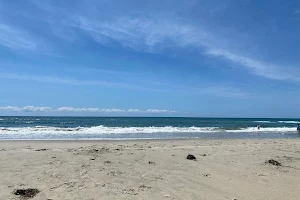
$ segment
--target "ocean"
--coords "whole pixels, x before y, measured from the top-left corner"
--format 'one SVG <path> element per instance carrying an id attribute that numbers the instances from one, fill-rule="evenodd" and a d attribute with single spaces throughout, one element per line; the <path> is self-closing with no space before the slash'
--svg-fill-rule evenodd
<path id="1" fill-rule="evenodd" d="M 92 140 L 99 139 L 103 140 L 110 139 L 116 140 L 137 139 L 168 139 L 191 138 L 201 138 L 205 139 L 214 138 L 222 139 L 229 138 L 296 138 L 300 138 L 300 134 L 296 130 L 297 123 L 300 123 L 300 119 L 286 119 L 236 118 L 197 118 L 151 117 L 0 117 L 0 140 L 79 140 Z M 256 129 L 258 124 L 261 126 L 260 130 Z"/>

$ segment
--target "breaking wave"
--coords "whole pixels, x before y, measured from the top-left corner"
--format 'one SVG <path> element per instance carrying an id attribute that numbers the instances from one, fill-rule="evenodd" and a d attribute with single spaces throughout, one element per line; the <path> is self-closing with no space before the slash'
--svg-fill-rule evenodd
<path id="1" fill-rule="evenodd" d="M 26 135 L 39 134 L 120 134 L 153 133 L 203 133 L 226 132 L 243 132 L 247 133 L 256 132 L 295 132 L 297 128 L 283 127 L 263 128 L 263 127 L 259 130 L 255 127 L 242 128 L 234 129 L 224 129 L 217 127 L 175 127 L 171 126 L 157 127 L 112 127 L 100 126 L 86 127 L 64 128 L 60 127 L 38 126 L 32 127 L 0 127 L 0 134 L 22 134 Z"/>
<path id="2" fill-rule="evenodd" d="M 254 121 L 252 122 L 259 123 L 283 123 L 292 124 L 296 124 L 300 123 L 299 121 Z"/>
<path id="3" fill-rule="evenodd" d="M 280 123 L 285 123 L 294 124 L 298 124 L 299 123 L 300 125 L 300 122 L 298 121 L 277 121 Z"/>
<path id="4" fill-rule="evenodd" d="M 257 129 L 257 127 L 249 127 L 247 128 L 243 128 L 239 130 L 226 130 L 226 132 L 243 132 L 247 133 L 256 132 L 281 132 L 279 133 L 288 132 L 295 132 L 297 131 L 296 128 L 292 127 L 293 128 L 289 127 L 273 127 L 263 128 Z"/>
<path id="5" fill-rule="evenodd" d="M 261 123 L 274 123 L 276 122 L 266 121 L 254 121 L 252 122 Z"/>

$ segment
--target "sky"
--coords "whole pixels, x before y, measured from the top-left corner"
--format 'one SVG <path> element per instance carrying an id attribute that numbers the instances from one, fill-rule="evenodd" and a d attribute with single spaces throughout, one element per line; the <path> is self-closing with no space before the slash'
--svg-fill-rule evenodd
<path id="1" fill-rule="evenodd" d="M 295 118 L 299 117 L 300 99 L 300 2 L 296 0 L 285 1 L 279 0 L 192 0 L 188 1 L 166 0 L 145 1 L 141 0 L 63 0 L 12 0 L 8 1 L 2 0 L 0 4 L 0 115 L 123 116 L 174 116 L 197 117 L 286 117 Z"/>

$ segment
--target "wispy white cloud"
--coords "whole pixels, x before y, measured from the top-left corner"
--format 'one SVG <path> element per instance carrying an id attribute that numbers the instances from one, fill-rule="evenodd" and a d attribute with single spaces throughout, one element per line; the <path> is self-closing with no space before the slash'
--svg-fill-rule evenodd
<path id="1" fill-rule="evenodd" d="M 206 53 L 212 56 L 222 57 L 228 60 L 241 65 L 245 67 L 250 70 L 257 75 L 272 79 L 279 80 L 287 80 L 300 81 L 300 77 L 294 72 L 299 70 L 294 68 L 293 69 L 287 66 L 284 67 L 278 66 L 271 64 L 264 63 L 260 61 L 252 59 L 248 57 L 238 55 L 224 50 L 218 49 L 209 49 Z"/>
<path id="2" fill-rule="evenodd" d="M 19 50 L 32 50 L 36 48 L 37 46 L 36 42 L 25 32 L 14 27 L 10 25 L 4 24 L 0 22 L 0 45 L 1 45 L 10 49 Z"/>
<path id="3" fill-rule="evenodd" d="M 127 88 L 139 88 L 137 87 L 129 84 L 112 82 L 97 80 L 79 80 L 66 77 L 62 78 L 62 77 L 49 76 L 35 75 L 28 75 L 12 73 L 4 73 L 0 72 L 0 77 L 5 78 L 21 80 L 35 81 L 40 82 L 48 83 L 65 84 L 83 86 L 103 86 L 108 87 Z"/>
<path id="4" fill-rule="evenodd" d="M 124 109 L 118 109 L 112 108 L 114 109 L 96 108 L 81 108 L 65 107 L 59 107 L 61 108 L 54 109 L 54 111 L 61 112 L 97 112 L 110 113 L 117 112 L 121 113 L 122 112 L 126 112 L 126 110 Z"/>
<path id="5" fill-rule="evenodd" d="M 228 60 L 252 72 L 256 75 L 270 79 L 279 80 L 286 80 L 299 82 L 300 78 L 294 75 L 300 73 L 294 66 L 278 66 L 271 63 L 264 62 L 257 59 L 246 56 L 231 50 L 229 46 L 225 44 L 227 39 L 216 37 L 213 33 L 208 31 L 199 25 L 196 26 L 183 21 L 178 18 L 172 18 L 164 16 L 136 17 L 123 17 L 109 21 L 105 21 L 97 20 L 83 16 L 73 17 L 69 25 L 80 29 L 87 32 L 95 41 L 108 46 L 110 40 L 116 41 L 125 46 L 135 50 L 151 52 L 157 53 L 166 46 L 167 47 L 166 41 L 172 41 L 173 44 L 180 48 L 186 48 L 195 47 L 200 49 L 208 55 Z M 228 41 L 227 43 L 236 42 L 231 38 L 232 41 Z M 296 69 L 298 73 L 294 73 Z"/>
<path id="6" fill-rule="evenodd" d="M 178 113 L 178 112 L 174 110 L 158 109 L 148 109 L 144 110 L 138 109 L 130 109 L 104 108 L 83 108 L 63 107 L 56 108 L 46 107 L 27 106 L 23 107 L 9 106 L 3 106 L 5 107 L 0 107 L 0 111 L 13 112 L 52 112 L 57 113 L 61 112 L 70 113 L 143 113 L 147 114 L 155 113 L 153 114 L 166 113 Z"/>
<path id="7" fill-rule="evenodd" d="M 205 46 L 209 44 L 210 40 L 210 34 L 196 27 L 163 17 L 139 17 L 135 18 L 129 17 L 122 17 L 112 21 L 101 21 L 82 16 L 77 16 L 72 18 L 69 24 L 71 26 L 79 28 L 85 31 L 98 42 L 105 44 L 109 42 L 107 39 L 111 39 L 119 42 L 123 45 L 138 50 L 150 51 L 157 45 L 163 44 L 167 40 L 172 40 L 177 46 L 184 47 L 195 44 Z M 101 37 L 101 41 L 97 39 Z"/>
<path id="8" fill-rule="evenodd" d="M 177 47 L 183 49 L 198 48 L 201 54 L 205 53 L 213 57 L 227 60 L 242 67 L 256 75 L 270 79 L 294 81 L 299 82 L 300 78 L 293 74 L 300 74 L 298 66 L 282 66 L 249 56 L 245 56 L 246 50 L 236 48 L 232 49 L 231 45 L 243 42 L 233 37 L 223 37 L 215 31 L 209 30 L 204 24 L 191 22 L 191 20 L 187 20 L 176 16 L 166 12 L 153 12 L 145 13 L 141 16 L 136 12 L 129 12 L 124 15 L 115 16 L 100 16 L 96 14 L 101 12 L 100 7 L 85 5 L 91 10 L 93 14 L 85 13 L 79 9 L 80 4 L 74 7 L 74 11 L 71 7 L 58 6 L 50 1 L 44 1 L 30 0 L 34 5 L 45 12 L 47 16 L 40 16 L 41 20 L 46 20 L 49 27 L 49 35 L 52 34 L 57 37 L 68 42 L 78 42 L 83 32 L 96 41 L 104 45 L 112 45 L 116 42 L 128 48 L 139 51 L 143 51 L 153 53 L 160 53 L 167 48 L 172 48 Z M 13 49 L 37 50 L 38 41 L 25 31 L 17 28 L 12 24 L 5 24 L 0 21 L 0 45 Z M 74 81 L 64 80 L 60 80 L 62 82 L 72 82 L 74 85 Z M 293 14 L 298 14 L 300 10 L 296 10 Z M 86 83 L 89 84 L 100 84 L 98 83 Z M 59 82 L 59 79 L 54 81 Z"/>
<path id="9" fill-rule="evenodd" d="M 28 106 L 22 107 L 10 106 L 6 106 L 4 107 L 0 107 L 0 111 L 18 112 L 47 112 L 52 111 L 54 110 L 49 107 L 42 107 Z"/>

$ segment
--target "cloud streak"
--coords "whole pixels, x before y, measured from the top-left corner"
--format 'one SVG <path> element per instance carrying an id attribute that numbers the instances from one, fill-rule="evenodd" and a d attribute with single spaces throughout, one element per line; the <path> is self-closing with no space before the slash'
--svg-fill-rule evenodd
<path id="1" fill-rule="evenodd" d="M 25 107 L 9 106 L 3 106 L 5 107 L 0 107 L 0 111 L 4 112 L 44 112 L 65 113 L 126 113 L 124 114 L 129 113 L 127 114 L 134 113 L 156 114 L 167 113 L 178 113 L 178 112 L 174 110 L 158 109 L 147 109 L 143 110 L 139 109 L 127 109 L 107 108 L 84 108 L 64 107 L 55 108 L 47 107 L 26 106 Z"/>
<path id="2" fill-rule="evenodd" d="M 199 54 L 229 61 L 233 64 L 238 65 L 249 71 L 254 75 L 275 80 L 300 82 L 300 78 L 293 74 L 299 74 L 300 72 L 297 66 L 285 66 L 279 65 L 245 55 L 244 51 L 234 50 L 230 45 L 244 42 L 232 37 L 223 37 L 215 30 L 210 30 L 202 23 L 194 23 L 186 18 L 177 17 L 176 14 L 164 11 L 157 12 L 151 11 L 142 14 L 133 10 L 128 10 L 127 14 L 122 13 L 117 15 L 109 16 L 102 15 L 100 6 L 80 5 L 80 3 L 73 7 L 69 7 L 64 4 L 57 6 L 50 1 L 38 1 L 32 0 L 31 3 L 36 6 L 30 9 L 38 8 L 41 9 L 46 13 L 42 16 L 34 16 L 34 17 L 46 22 L 39 25 L 44 26 L 45 23 L 49 29 L 49 35 L 59 38 L 70 44 L 78 43 L 81 39 L 82 34 L 91 38 L 96 42 L 108 46 L 120 44 L 124 47 L 137 51 L 152 53 L 164 53 L 166 49 L 175 49 L 174 47 L 184 50 L 193 48 L 198 50 Z M 36 39 L 25 30 L 19 29 L 13 24 L 6 24 L 0 21 L 0 45 L 13 50 L 29 50 L 35 52 L 40 52 L 40 44 Z M 59 49 L 60 43 L 52 41 L 47 41 L 43 46 L 52 45 Z M 98 84 L 107 84 L 105 83 L 86 83 L 91 85 Z M 299 14 L 299 10 L 295 10 L 294 14 Z M 88 12 L 80 7 L 88 8 Z M 96 1 L 90 4 L 97 5 Z M 67 80 L 59 80 L 63 82 Z M 74 80 L 69 82 L 74 83 Z"/>
<path id="3" fill-rule="evenodd" d="M 212 85 L 204 87 L 203 86 L 199 87 L 195 87 L 195 85 L 186 87 L 178 86 L 171 85 L 166 82 L 159 85 L 158 84 L 159 88 L 151 88 L 133 85 L 125 83 L 110 82 L 95 80 L 78 80 L 73 78 L 61 77 L 50 76 L 36 75 L 28 75 L 12 73 L 0 72 L 0 78 L 12 79 L 28 81 L 33 81 L 37 82 L 46 83 L 62 84 L 78 86 L 97 86 L 117 88 L 135 89 L 138 90 L 142 89 L 143 90 L 159 92 L 168 92 L 172 93 L 181 92 L 179 93 L 185 92 L 197 94 L 201 94 L 214 96 L 238 98 L 245 97 L 249 95 L 247 92 L 240 91 L 239 89 L 230 87 L 222 86 L 212 86 Z M 112 72 L 108 71 L 108 73 L 116 73 Z"/>
<path id="4" fill-rule="evenodd" d="M 224 45 L 224 39 L 215 37 L 213 33 L 206 31 L 204 27 L 189 24 L 178 18 L 171 19 L 170 17 L 162 16 L 136 17 L 121 17 L 117 19 L 108 21 L 101 21 L 83 16 L 73 17 L 69 25 L 75 27 L 84 31 L 97 42 L 106 45 L 112 44 L 109 41 L 116 41 L 124 46 L 135 50 L 153 53 L 160 53 L 161 49 L 167 48 L 169 45 L 165 43 L 171 41 L 177 47 L 184 49 L 194 47 L 199 48 L 200 52 L 203 51 L 208 55 L 218 58 L 227 60 L 250 71 L 255 75 L 270 79 L 279 80 L 286 80 L 298 82 L 300 81 L 299 77 L 294 75 L 295 74 L 295 67 L 289 66 L 277 66 L 273 64 L 263 62 L 259 60 L 236 53 L 228 48 L 228 45 Z"/>
<path id="5" fill-rule="evenodd" d="M 299 82 L 300 81 L 300 77 L 295 73 L 295 69 L 292 70 L 291 68 L 287 67 L 284 68 L 270 64 L 268 64 L 246 57 L 237 55 L 227 51 L 219 49 L 211 49 L 206 53 L 212 56 L 221 57 L 228 60 L 238 64 L 242 65 L 253 72 L 255 74 L 259 76 L 262 76 L 266 78 L 278 80 L 291 80 Z"/>
<path id="6" fill-rule="evenodd" d="M 108 87 L 127 88 L 137 88 L 136 86 L 128 84 L 122 83 L 111 82 L 95 80 L 80 80 L 68 78 L 64 78 L 52 76 L 32 75 L 28 75 L 12 73 L 5 73 L 0 72 L 0 77 L 5 78 L 21 80 L 25 80 L 32 81 L 48 83 L 65 84 L 81 86 L 103 86 Z"/>
<path id="7" fill-rule="evenodd" d="M 36 49 L 37 45 L 30 36 L 23 31 L 20 30 L 14 27 L 0 22 L 0 45 L 1 45 L 7 48 L 15 50 L 32 50 Z"/>

